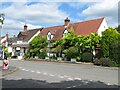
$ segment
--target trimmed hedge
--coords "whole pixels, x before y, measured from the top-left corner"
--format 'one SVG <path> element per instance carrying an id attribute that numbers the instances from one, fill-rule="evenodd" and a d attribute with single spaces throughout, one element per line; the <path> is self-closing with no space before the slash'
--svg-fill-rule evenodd
<path id="1" fill-rule="evenodd" d="M 95 59 L 94 63 L 95 65 L 108 66 L 108 67 L 113 66 L 113 62 L 108 58 L 101 58 L 99 59 Z"/>
<path id="2" fill-rule="evenodd" d="M 81 57 L 83 62 L 92 62 L 93 58 L 93 54 L 89 52 L 84 52 Z"/>
<path id="3" fill-rule="evenodd" d="M 110 45 L 110 52 L 109 50 L 110 54 L 111 55 L 109 55 L 111 60 L 115 62 L 116 64 L 120 64 L 120 40 L 118 43 L 118 41 Z"/>

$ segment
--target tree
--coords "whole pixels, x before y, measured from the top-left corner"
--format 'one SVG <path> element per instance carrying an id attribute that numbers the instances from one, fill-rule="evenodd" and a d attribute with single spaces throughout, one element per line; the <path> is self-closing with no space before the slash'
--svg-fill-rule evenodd
<path id="1" fill-rule="evenodd" d="M 109 57 L 110 45 L 120 40 L 120 34 L 116 29 L 112 28 L 109 28 L 103 32 L 102 35 L 102 43 L 101 41 L 102 49 L 103 57 L 107 57 L 105 58 Z"/>
<path id="2" fill-rule="evenodd" d="M 102 43 L 101 42 L 101 38 L 97 33 L 93 33 L 89 35 L 83 36 L 80 35 L 78 36 L 74 34 L 74 30 L 75 29 L 71 28 L 71 31 L 65 35 L 65 37 L 63 39 L 55 41 L 53 44 L 53 46 L 57 49 L 58 44 L 60 46 L 61 46 L 62 53 L 63 51 L 66 52 L 69 50 L 70 47 L 70 52 L 71 50 L 70 46 L 71 47 L 73 47 L 78 48 L 76 50 L 78 51 L 75 51 L 79 53 L 77 54 L 76 54 L 79 60 L 80 60 L 80 58 L 83 52 L 87 51 L 86 50 L 90 52 L 92 52 L 95 48 L 96 44 Z"/>
<path id="3" fill-rule="evenodd" d="M 47 45 L 47 41 L 46 37 L 43 38 L 39 35 L 37 36 L 31 41 L 29 45 L 29 49 L 27 53 L 28 56 L 31 57 L 36 57 L 34 56 L 42 57 L 42 55 L 46 55 L 45 53 L 45 49 L 44 49 Z M 44 53 L 45 54 L 43 54 L 43 53 Z"/>

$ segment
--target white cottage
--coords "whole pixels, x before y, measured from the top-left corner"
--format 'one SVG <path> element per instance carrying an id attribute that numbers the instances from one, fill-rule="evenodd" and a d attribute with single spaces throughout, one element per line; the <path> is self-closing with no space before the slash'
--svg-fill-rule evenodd
<path id="1" fill-rule="evenodd" d="M 28 31 L 27 26 L 25 23 L 24 28 L 24 32 L 19 32 L 19 33 L 17 37 L 17 43 L 12 43 L 13 50 L 12 55 L 13 56 L 17 56 L 18 59 L 23 59 L 23 57 L 25 53 L 26 52 L 27 52 L 29 44 L 34 38 L 35 36 L 39 35 L 39 34 L 42 29 L 42 28 L 35 29 L 29 30 Z"/>

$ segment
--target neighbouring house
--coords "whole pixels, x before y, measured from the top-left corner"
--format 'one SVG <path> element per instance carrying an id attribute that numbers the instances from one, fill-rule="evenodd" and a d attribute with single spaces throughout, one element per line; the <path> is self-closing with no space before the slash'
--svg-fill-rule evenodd
<path id="1" fill-rule="evenodd" d="M 8 47 L 8 42 L 7 44 L 8 37 L 8 33 L 5 34 L 7 35 L 0 38 L 1 44 L 3 46 Z"/>
<path id="2" fill-rule="evenodd" d="M 29 44 L 34 38 L 35 36 L 39 35 L 39 34 L 42 29 L 43 28 L 31 29 L 33 30 L 28 30 L 27 26 L 28 27 L 25 23 L 24 27 L 24 31 L 23 32 L 19 32 L 19 34 L 17 36 L 17 42 L 16 43 L 12 43 L 13 50 L 12 55 L 12 56 L 16 56 L 19 58 L 17 59 L 22 59 L 25 53 L 26 52 L 27 52 Z"/>
<path id="3" fill-rule="evenodd" d="M 14 37 L 9 38 L 8 32 L 5 34 L 7 35 L 0 38 L 1 44 L 1 45 L 6 47 L 7 49 L 8 47 L 8 53 L 12 52 L 12 46 L 11 46 L 13 42 L 17 41 L 15 40 L 16 38 L 15 34 Z"/>
<path id="4" fill-rule="evenodd" d="M 11 53 L 12 53 L 12 43 L 16 41 L 16 36 L 14 34 L 14 37 L 9 38 L 8 32 L 7 31 L 6 36 L 4 36 L 0 37 L 0 42 L 1 46 L 2 46 L 6 47 L 8 51 L 6 52 Z M 2 48 L 1 47 L 1 49 L 2 49 Z M 4 53 L 4 50 L 3 51 Z M 4 54 L 3 55 L 4 57 Z"/>
<path id="5" fill-rule="evenodd" d="M 24 26 L 24 30 L 23 32 L 19 32 L 18 36 L 17 37 L 17 43 L 13 43 L 12 45 L 13 49 L 13 51 L 12 55 L 14 55 L 18 56 L 18 59 L 22 59 L 25 53 L 26 52 L 27 52 L 29 44 L 33 39 L 35 36 L 40 35 L 43 37 L 46 37 L 47 35 L 47 40 L 49 41 L 53 41 L 62 39 L 65 35 L 66 33 L 70 32 L 71 28 L 75 29 L 74 30 L 74 33 L 77 35 L 88 35 L 92 33 L 99 33 L 97 34 L 101 36 L 103 31 L 105 31 L 108 27 L 107 23 L 105 19 L 106 18 L 101 18 L 90 20 L 80 22 L 70 23 L 70 19 L 69 21 L 68 16 L 64 21 L 64 25 L 50 27 L 44 28 L 40 28 L 29 30 L 28 31 L 26 23 Z M 48 49 L 50 46 L 51 45 L 48 45 Z M 46 54 L 50 55 L 49 53 Z"/>

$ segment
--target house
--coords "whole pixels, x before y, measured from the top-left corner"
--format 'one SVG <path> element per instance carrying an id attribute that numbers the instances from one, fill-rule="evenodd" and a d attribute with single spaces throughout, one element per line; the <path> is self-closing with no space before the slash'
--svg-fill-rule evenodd
<path id="1" fill-rule="evenodd" d="M 16 41 L 16 36 L 14 35 L 15 36 L 10 38 L 7 36 L 9 36 L 7 31 L 6 36 L 4 36 L 0 37 L 0 43 L 2 47 L 3 46 L 6 47 L 8 51 L 8 53 L 12 53 L 12 43 Z M 1 49 L 4 53 L 4 49 L 1 47 Z M 3 57 L 4 59 L 4 55 L 3 53 Z"/>
<path id="2" fill-rule="evenodd" d="M 1 45 L 7 47 L 8 46 L 7 42 L 8 38 L 8 33 L 6 33 L 6 36 L 1 37 L 0 40 Z"/>
<path id="3" fill-rule="evenodd" d="M 45 28 L 44 27 L 40 33 L 41 36 L 43 37 L 47 36 L 47 40 L 51 42 L 53 41 L 62 39 L 65 35 L 66 34 L 69 32 L 70 32 L 71 28 L 75 29 L 74 30 L 74 34 L 77 35 L 88 35 L 92 33 L 96 33 L 100 36 L 102 36 L 102 32 L 106 30 L 108 27 L 107 23 L 105 19 L 106 18 L 101 18 L 90 20 L 80 22 L 70 23 L 70 19 L 69 21 L 68 16 L 64 21 L 64 25 L 51 27 Z M 50 50 L 49 49 L 53 47 L 49 44 L 48 46 L 47 53 L 48 56 L 52 56 L 54 54 L 50 53 Z"/>
<path id="4" fill-rule="evenodd" d="M 27 52 L 29 44 L 34 38 L 35 36 L 39 35 L 39 34 L 42 29 L 43 28 L 31 29 L 33 30 L 28 30 L 27 26 L 28 27 L 25 23 L 24 27 L 24 31 L 23 32 L 19 32 L 19 34 L 17 36 L 17 42 L 16 43 L 12 43 L 13 50 L 12 55 L 12 56 L 16 56 L 19 58 L 17 59 L 22 59 L 25 53 L 26 52 Z"/>
<path id="5" fill-rule="evenodd" d="M 70 20 L 68 18 L 68 16 L 64 21 L 64 25 L 51 27 L 45 28 L 44 27 L 40 33 L 40 35 L 44 37 L 45 36 L 47 36 L 48 40 L 54 40 L 52 41 L 62 39 L 66 33 L 70 32 L 71 28 L 75 29 L 74 30 L 74 33 L 77 35 L 88 35 L 92 33 L 99 33 L 97 34 L 101 36 L 103 31 L 104 31 L 108 28 L 107 23 L 105 19 L 106 18 L 100 18 L 86 21 L 73 23 L 70 23 Z"/>
<path id="6" fill-rule="evenodd" d="M 29 30 L 26 28 L 28 27 L 25 23 L 24 27 L 24 31 L 23 32 L 19 32 L 18 36 L 17 37 L 17 43 L 13 43 L 12 45 L 13 49 L 13 55 L 17 55 L 18 57 L 18 59 L 22 59 L 24 55 L 24 54 L 28 49 L 29 44 L 33 39 L 35 36 L 40 35 L 43 37 L 46 37 L 47 35 L 47 40 L 49 41 L 53 41 L 62 39 L 65 35 L 66 33 L 70 32 L 71 28 L 75 29 L 74 30 L 74 33 L 77 35 L 88 35 L 92 33 L 99 33 L 97 34 L 101 36 L 103 31 L 104 31 L 108 28 L 107 23 L 105 19 L 106 18 L 101 18 L 90 20 L 80 22 L 70 23 L 70 19 L 69 21 L 68 16 L 64 21 L 64 25 L 50 27 L 44 28 L 40 28 Z"/>

